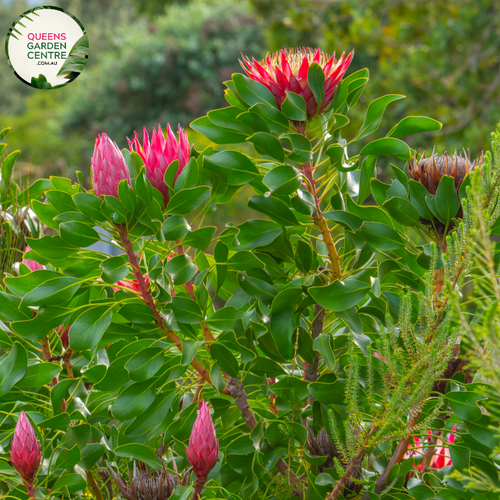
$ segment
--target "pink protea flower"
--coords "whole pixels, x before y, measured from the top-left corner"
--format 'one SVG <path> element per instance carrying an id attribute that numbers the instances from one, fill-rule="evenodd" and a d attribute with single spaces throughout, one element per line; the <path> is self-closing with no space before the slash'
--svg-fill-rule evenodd
<path id="1" fill-rule="evenodd" d="M 143 161 L 146 169 L 146 174 L 152 185 L 162 193 L 166 205 L 169 200 L 168 187 L 164 181 L 164 176 L 168 166 L 175 160 L 178 160 L 179 164 L 174 180 L 176 180 L 188 162 L 190 157 L 190 145 L 188 141 L 187 133 L 179 126 L 178 129 L 179 140 L 178 141 L 171 129 L 170 124 L 167 125 L 167 133 L 165 138 L 159 123 L 158 130 L 153 128 L 151 143 L 145 127 L 143 131 L 143 145 L 140 144 L 137 132 L 135 132 L 135 138 L 131 141 L 128 139 L 130 151 L 134 151 L 139 154 Z"/>
<path id="2" fill-rule="evenodd" d="M 131 186 L 130 174 L 125 160 L 118 146 L 103 132 L 96 140 L 92 161 L 92 176 L 94 191 L 97 196 L 106 195 L 110 195 L 118 198 L 118 186 L 119 182 L 125 179 Z"/>
<path id="3" fill-rule="evenodd" d="M 202 401 L 199 407 L 199 412 L 192 431 L 189 442 L 189 446 L 186 450 L 188 460 L 192 466 L 198 480 L 205 481 L 209 473 L 217 463 L 219 455 L 219 447 L 214 426 L 210 414 L 206 401 Z"/>
<path id="4" fill-rule="evenodd" d="M 11 444 L 10 457 L 12 464 L 29 486 L 32 487 L 33 481 L 41 461 L 40 443 L 38 442 L 34 431 L 24 412 L 22 410 L 20 416 L 15 428 L 14 437 Z"/>
<path id="5" fill-rule="evenodd" d="M 245 56 L 240 63 L 250 78 L 261 83 L 269 89 L 275 98 L 279 109 L 287 96 L 287 91 L 295 93 L 304 98 L 307 108 L 307 115 L 310 119 L 317 114 L 323 112 L 331 102 L 333 98 L 338 85 L 349 66 L 354 55 L 354 50 L 346 56 L 344 52 L 338 61 L 334 55 L 330 55 L 318 49 L 306 48 L 301 47 L 281 50 L 269 55 L 259 63 L 254 59 L 250 60 Z M 311 63 L 318 63 L 323 70 L 325 77 L 325 91 L 322 103 L 318 106 L 307 79 L 309 68 Z"/>
<path id="6" fill-rule="evenodd" d="M 22 261 L 31 271 L 44 270 L 47 268 L 45 266 L 40 264 L 35 261 L 31 260 L 25 260 L 23 257 Z M 28 246 L 27 245 L 25 252 L 26 253 L 32 249 Z"/>
<path id="7" fill-rule="evenodd" d="M 448 466 L 452 464 L 450 453 L 448 446 L 443 443 L 442 439 L 438 439 L 436 443 L 436 451 L 430 463 L 430 468 L 439 469 Z M 410 446 L 408 451 L 403 458 L 408 459 L 416 453 L 424 455 L 425 451 L 423 445 L 422 438 L 414 437 L 415 446 Z M 446 436 L 449 443 L 454 444 L 456 436 L 455 434 L 456 428 L 456 424 L 450 433 Z M 418 470 L 422 472 L 423 462 L 415 466 Z M 432 435 L 430 429 L 428 432 L 429 436 Z M 443 438 L 443 434 L 441 431 L 440 437 Z"/>

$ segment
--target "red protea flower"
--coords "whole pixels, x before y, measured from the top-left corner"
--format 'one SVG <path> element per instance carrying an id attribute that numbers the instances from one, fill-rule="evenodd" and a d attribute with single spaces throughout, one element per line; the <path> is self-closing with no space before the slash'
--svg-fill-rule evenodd
<path id="1" fill-rule="evenodd" d="M 188 460 L 192 466 L 198 481 L 202 480 L 204 483 L 209 473 L 217 463 L 219 455 L 219 447 L 214 426 L 210 414 L 206 401 L 202 401 L 199 407 L 199 412 L 192 431 L 189 442 L 189 446 L 186 450 Z"/>
<path id="2" fill-rule="evenodd" d="M 303 97 L 307 106 L 307 115 L 310 119 L 317 114 L 323 112 L 331 102 L 333 98 L 338 85 L 349 66 L 354 54 L 354 50 L 346 56 L 344 52 L 338 61 L 334 55 L 330 55 L 318 49 L 306 48 L 292 48 L 269 54 L 259 63 L 255 59 L 249 60 L 246 56 L 240 63 L 250 78 L 263 84 L 270 90 L 275 98 L 279 109 L 287 96 L 286 92 L 290 91 Z M 322 103 L 318 106 L 307 79 L 309 68 L 311 63 L 317 63 L 322 67 L 325 77 L 325 91 Z"/>
<path id="3" fill-rule="evenodd" d="M 35 261 L 29 260 L 25 260 L 23 257 L 22 262 L 32 271 L 40 270 L 44 270 L 47 268 L 43 265 L 42 265 Z M 28 246 L 27 245 L 25 252 L 26 253 L 32 249 Z"/>
<path id="4" fill-rule="evenodd" d="M 145 127 L 143 131 L 143 143 L 141 147 L 136 131 L 133 141 L 128 140 L 130 150 L 135 152 L 141 156 L 145 166 L 146 174 L 152 185 L 162 193 L 166 205 L 169 200 L 168 187 L 164 181 L 164 176 L 168 166 L 175 160 L 178 160 L 179 164 L 174 180 L 176 180 L 188 162 L 190 157 L 190 145 L 188 141 L 187 133 L 179 125 L 178 129 L 179 141 L 176 138 L 168 123 L 166 137 L 165 137 L 159 124 L 157 130 L 153 128 L 151 143 Z"/>
<path id="5" fill-rule="evenodd" d="M 14 437 L 11 444 L 10 457 L 12 464 L 26 482 L 29 492 L 32 487 L 35 476 L 41 461 L 40 443 L 38 442 L 34 431 L 24 412 L 22 410 L 20 416 L 15 428 Z"/>
<path id="6" fill-rule="evenodd" d="M 125 179 L 131 186 L 130 174 L 125 160 L 121 152 L 116 143 L 111 140 L 104 132 L 97 138 L 92 159 L 92 176 L 94 191 L 97 196 L 108 195 L 118 198 L 118 186 L 119 182 Z"/>

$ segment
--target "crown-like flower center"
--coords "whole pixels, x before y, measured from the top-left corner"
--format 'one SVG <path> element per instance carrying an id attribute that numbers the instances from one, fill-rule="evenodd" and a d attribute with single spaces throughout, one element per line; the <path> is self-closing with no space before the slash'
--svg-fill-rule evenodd
<path id="1" fill-rule="evenodd" d="M 267 56 L 273 66 L 276 66 L 283 70 L 281 56 L 281 52 L 283 52 L 290 66 L 293 75 L 297 77 L 299 75 L 299 71 L 305 57 L 310 65 L 313 63 L 318 49 L 314 49 L 309 47 L 297 47 L 295 48 L 289 48 L 269 54 Z M 331 58 L 333 56 L 320 50 L 319 59 L 318 64 L 323 68 Z M 264 65 L 267 62 L 267 58 L 260 63 Z"/>

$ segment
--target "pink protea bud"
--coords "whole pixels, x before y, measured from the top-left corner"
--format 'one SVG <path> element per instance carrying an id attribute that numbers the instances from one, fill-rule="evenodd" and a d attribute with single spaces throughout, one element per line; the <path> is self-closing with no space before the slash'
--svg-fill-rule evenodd
<path id="1" fill-rule="evenodd" d="M 176 180 L 188 162 L 190 157 L 190 145 L 188 141 L 187 133 L 179 126 L 178 129 L 179 140 L 178 141 L 171 129 L 170 124 L 168 124 L 166 137 L 165 137 L 159 124 L 157 130 L 153 128 L 151 143 L 145 127 L 143 131 L 143 145 L 140 144 L 137 132 L 135 132 L 135 137 L 132 142 L 128 139 L 130 151 L 134 151 L 139 154 L 143 161 L 146 169 L 146 174 L 152 185 L 162 193 L 166 205 L 169 200 L 168 187 L 164 181 L 164 176 L 168 166 L 175 160 L 178 160 L 179 164 L 174 180 Z"/>
<path id="2" fill-rule="evenodd" d="M 131 184 L 129 171 L 125 160 L 118 146 L 104 133 L 97 138 L 92 159 L 92 176 L 94 191 L 97 196 L 106 195 L 110 195 L 118 198 L 118 186 L 119 182 L 125 179 Z"/>
<path id="3" fill-rule="evenodd" d="M 25 260 L 23 257 L 22 261 L 31 271 L 44 270 L 46 269 L 46 267 L 33 260 Z M 25 251 L 25 253 L 26 253 L 32 249 L 28 246 Z"/>
<path id="4" fill-rule="evenodd" d="M 215 430 L 208 407 L 204 400 L 199 407 L 199 412 L 192 431 L 189 442 L 189 447 L 186 449 L 187 457 L 198 479 L 205 479 L 216 464 L 219 456 L 219 445 L 217 439 Z"/>
<path id="5" fill-rule="evenodd" d="M 32 485 L 36 473 L 41 461 L 40 445 L 36 437 L 35 433 L 24 412 L 22 410 L 16 426 L 10 452 L 10 457 L 12 464 L 27 483 Z"/>

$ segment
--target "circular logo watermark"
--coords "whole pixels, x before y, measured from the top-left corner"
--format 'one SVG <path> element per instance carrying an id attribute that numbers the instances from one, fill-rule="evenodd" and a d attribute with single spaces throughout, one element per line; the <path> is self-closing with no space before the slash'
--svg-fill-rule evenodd
<path id="1" fill-rule="evenodd" d="M 87 34 L 81 22 L 72 15 L 58 7 L 48 6 L 39 6 L 24 12 L 12 25 L 7 35 L 5 46 L 8 61 L 16 76 L 25 83 L 35 88 L 42 89 L 54 89 L 65 85 L 77 78 L 84 68 L 89 54 L 89 46 Z"/>

